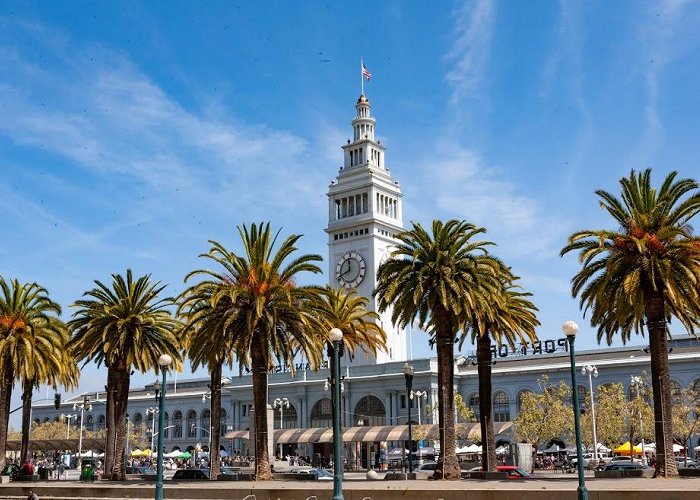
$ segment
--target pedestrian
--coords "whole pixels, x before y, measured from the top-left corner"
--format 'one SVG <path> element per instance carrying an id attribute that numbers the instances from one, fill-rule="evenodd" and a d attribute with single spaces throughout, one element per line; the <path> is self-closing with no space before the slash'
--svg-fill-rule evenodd
<path id="1" fill-rule="evenodd" d="M 56 469 L 57 472 L 56 477 L 57 480 L 60 480 L 64 473 L 65 467 L 63 460 L 59 460 Z"/>
<path id="2" fill-rule="evenodd" d="M 38 495 L 32 490 L 29 490 L 29 493 L 27 497 L 27 500 L 40 500 Z"/>

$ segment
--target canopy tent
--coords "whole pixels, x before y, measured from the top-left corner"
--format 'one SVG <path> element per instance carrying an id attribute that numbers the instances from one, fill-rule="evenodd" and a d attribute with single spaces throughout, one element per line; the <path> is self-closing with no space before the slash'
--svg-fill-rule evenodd
<path id="1" fill-rule="evenodd" d="M 130 455 L 133 457 L 151 457 L 153 452 L 149 449 L 141 450 L 137 448 L 137 449 L 133 450 Z"/>
<path id="2" fill-rule="evenodd" d="M 483 448 L 481 446 L 474 444 L 470 445 L 459 448 L 456 449 L 456 453 L 459 454 L 466 454 L 481 453 L 483 452 Z"/>
<path id="3" fill-rule="evenodd" d="M 656 444 L 654 443 L 649 443 L 644 445 L 644 446 L 645 451 L 650 451 L 655 452 L 656 450 Z M 678 453 L 682 452 L 685 448 L 683 446 L 676 443 L 673 443 L 673 451 L 674 453 Z M 700 451 L 700 447 L 697 447 L 693 449 L 696 451 Z M 640 444 L 640 448 L 641 450 L 641 446 Z"/>
<path id="4" fill-rule="evenodd" d="M 177 449 L 163 455 L 164 457 L 171 458 L 180 458 L 178 457 L 182 454 L 181 450 Z"/>
<path id="5" fill-rule="evenodd" d="M 606 447 L 606 446 L 601 443 L 597 443 L 597 451 L 600 452 L 608 453 L 612 450 L 611 449 Z"/>
<path id="6" fill-rule="evenodd" d="M 187 451 L 181 453 L 175 458 L 186 460 L 191 458 L 193 456 Z"/>
<path id="7" fill-rule="evenodd" d="M 503 445 L 499 447 L 497 447 L 495 451 L 497 455 L 502 455 L 508 453 L 509 449 L 508 446 Z"/>
<path id="8" fill-rule="evenodd" d="M 548 448 L 541 450 L 543 454 L 544 453 L 546 454 L 553 453 L 557 453 L 565 451 L 566 448 L 560 446 L 555 443 L 556 444 L 554 444 Z"/>
<path id="9" fill-rule="evenodd" d="M 631 443 L 628 441 L 612 450 L 615 454 L 626 455 L 630 455 L 630 451 Z M 642 454 L 642 447 L 638 445 L 632 446 L 632 454 Z M 645 444 L 645 451 L 650 447 Z"/>

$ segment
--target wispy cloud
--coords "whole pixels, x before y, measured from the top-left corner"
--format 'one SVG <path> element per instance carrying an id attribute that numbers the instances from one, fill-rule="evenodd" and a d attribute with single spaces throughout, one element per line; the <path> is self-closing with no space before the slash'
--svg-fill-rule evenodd
<path id="1" fill-rule="evenodd" d="M 488 64 L 493 27 L 495 6 L 493 0 L 478 0 L 471 2 L 466 2 L 455 14 L 455 21 L 454 25 L 455 35 L 453 45 L 445 58 L 454 65 L 445 78 L 452 88 L 451 100 L 456 103 L 476 96 L 479 85 L 482 81 Z"/>
<path id="2" fill-rule="evenodd" d="M 498 255 L 519 256 L 529 256 L 539 258 L 550 258 L 558 253 L 568 225 L 554 215 L 546 214 L 543 207 L 533 199 L 520 193 L 516 185 L 504 179 L 504 171 L 485 162 L 477 152 L 443 140 L 430 149 L 436 153 L 419 164 L 418 184 L 410 187 L 411 192 L 422 192 L 422 197 L 414 207 L 414 212 L 435 214 L 436 209 L 445 217 L 462 218 L 488 229 L 487 238 L 498 242 Z"/>
<path id="3" fill-rule="evenodd" d="M 663 80 L 669 65 L 692 52 L 698 45 L 696 33 L 697 24 L 700 19 L 699 10 L 687 8 L 699 4 L 686 0 L 666 0 L 652 3 L 644 13 L 640 37 L 640 63 L 643 69 L 642 73 L 647 97 L 644 106 L 645 126 L 644 131 L 632 155 L 631 163 L 639 168 L 645 167 L 661 147 L 664 141 L 664 129 L 662 117 L 659 108 L 659 101 L 662 94 Z"/>

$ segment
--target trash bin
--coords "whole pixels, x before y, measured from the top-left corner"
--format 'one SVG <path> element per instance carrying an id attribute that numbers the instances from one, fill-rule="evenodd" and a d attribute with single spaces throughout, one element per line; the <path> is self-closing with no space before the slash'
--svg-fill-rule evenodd
<path id="1" fill-rule="evenodd" d="M 40 467 L 39 466 L 38 471 L 39 480 L 48 480 L 48 476 L 49 470 L 47 467 Z"/>

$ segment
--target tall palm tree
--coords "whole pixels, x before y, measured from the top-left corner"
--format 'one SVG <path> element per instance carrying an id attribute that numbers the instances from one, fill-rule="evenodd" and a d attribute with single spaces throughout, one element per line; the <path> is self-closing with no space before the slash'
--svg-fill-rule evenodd
<path id="1" fill-rule="evenodd" d="M 441 452 L 435 477 L 443 479 L 460 479 L 460 470 L 455 451 L 454 372 L 454 339 L 463 324 L 463 318 L 480 311 L 489 311 L 495 294 L 501 289 L 500 274 L 503 265 L 486 251 L 491 242 L 471 240 L 486 230 L 464 221 L 450 220 L 446 222 L 435 220 L 432 224 L 432 236 L 419 223 L 413 223 L 412 229 L 396 235 L 398 242 L 389 259 L 378 268 L 378 286 L 375 291 L 380 310 L 392 309 L 392 320 L 403 328 L 416 320 L 421 328 L 431 330 L 437 347 L 438 365 L 438 412 Z"/>
<path id="2" fill-rule="evenodd" d="M 207 365 L 210 375 L 210 427 L 207 431 L 211 434 L 210 459 L 210 480 L 216 480 L 219 473 L 219 459 L 221 416 L 222 369 L 225 363 L 231 369 L 236 358 L 233 343 L 235 334 L 227 323 L 235 312 L 228 295 L 217 295 L 217 289 L 221 286 L 222 282 L 205 280 L 190 287 L 181 294 L 178 301 L 178 314 L 184 319 L 183 337 L 185 344 L 185 350 L 192 366 L 193 371 L 202 365 Z"/>
<path id="3" fill-rule="evenodd" d="M 515 283 L 518 278 L 511 275 L 507 269 L 502 276 L 503 284 L 500 294 L 493 303 L 494 308 L 483 314 L 479 310 L 465 320 L 465 333 L 460 340 L 460 349 L 468 335 L 477 346 L 477 365 L 479 384 L 480 427 L 484 452 L 482 456 L 482 468 L 486 471 L 495 471 L 497 467 L 493 423 L 492 388 L 492 360 L 491 343 L 494 339 L 499 347 L 505 342 L 514 350 L 516 339 L 523 343 L 531 342 L 537 339 L 536 328 L 540 324 L 534 313 L 538 310 L 528 298 L 532 294 L 522 291 Z"/>
<path id="4" fill-rule="evenodd" d="M 361 350 L 367 355 L 376 356 L 377 351 L 384 351 L 386 347 L 386 334 L 379 324 L 379 314 L 367 310 L 369 299 L 352 291 L 327 286 L 319 291 L 322 300 L 310 304 L 311 309 L 320 323 L 319 327 L 322 334 L 326 334 L 333 328 L 339 328 L 343 333 L 344 351 L 348 352 L 350 356 L 354 356 L 357 350 Z"/>
<path id="5" fill-rule="evenodd" d="M 280 231 L 272 233 L 269 222 L 238 227 L 243 246 L 243 254 L 236 254 L 215 241 L 210 241 L 212 248 L 204 256 L 214 261 L 221 269 L 214 271 L 201 269 L 192 272 L 189 276 L 203 275 L 212 284 L 211 304 L 224 304 L 224 317 L 221 321 L 227 331 L 232 332 L 231 347 L 240 361 L 252 371 L 255 436 L 255 476 L 257 480 L 272 480 L 269 461 L 267 416 L 268 404 L 268 372 L 276 363 L 285 364 L 294 369 L 293 359 L 297 352 L 303 351 L 312 365 L 318 366 L 321 355 L 321 345 L 317 336 L 309 334 L 307 327 L 314 325 L 315 320 L 310 313 L 309 304 L 319 300 L 317 288 L 296 285 L 296 278 L 303 272 L 321 273 L 320 267 L 313 263 L 323 260 L 319 255 L 308 255 L 295 256 L 300 235 L 290 235 L 276 247 Z"/>
<path id="6" fill-rule="evenodd" d="M 61 307 L 49 298 L 47 290 L 36 283 L 21 283 L 16 279 L 9 281 L 0 276 L 0 469 L 4 468 L 11 395 L 14 383 L 19 374 L 21 379 L 29 379 L 33 378 L 32 363 L 26 363 L 33 357 L 36 350 L 41 349 L 42 342 L 37 343 L 36 339 L 51 335 L 54 331 L 58 332 L 61 328 L 61 324 L 57 317 L 61 314 Z M 31 399 L 24 398 L 24 406 L 31 405 Z"/>
<path id="7" fill-rule="evenodd" d="M 21 381 L 23 393 L 22 402 L 22 431 L 20 460 L 21 464 L 27 459 L 31 419 L 31 407 L 33 392 L 40 384 L 51 385 L 55 390 L 60 384 L 67 389 L 78 387 L 80 373 L 72 353 L 66 348 L 70 338 L 70 334 L 64 323 L 55 317 L 49 316 L 48 321 L 43 328 L 37 328 L 28 335 L 27 342 L 33 344 L 26 349 L 26 356 L 20 368 L 15 373 L 16 379 Z"/>
<path id="8" fill-rule="evenodd" d="M 107 437 L 105 457 L 105 476 L 115 480 L 125 480 L 124 461 L 126 430 L 126 420 L 131 370 L 135 369 L 143 373 L 152 370 L 159 371 L 158 359 L 163 354 L 168 354 L 173 358 L 175 370 L 181 368 L 180 341 L 176 334 L 182 328 L 166 308 L 172 304 L 171 299 L 161 297 L 164 286 L 151 280 L 149 274 L 134 280 L 131 270 L 127 270 L 126 277 L 113 273 L 111 287 L 95 280 L 96 287 L 84 293 L 84 297 L 73 305 L 76 309 L 69 324 L 73 334 L 69 345 L 78 360 L 94 361 L 99 365 L 103 363 L 107 366 Z"/>
<path id="9" fill-rule="evenodd" d="M 633 170 L 628 178 L 621 178 L 621 200 L 605 190 L 596 190 L 600 203 L 619 227 L 615 230 L 582 230 L 571 235 L 560 255 L 577 250 L 582 269 L 572 278 L 572 295 L 580 297 L 580 307 L 591 314 L 591 325 L 598 328 L 598 342 L 605 338 L 609 344 L 618 334 L 625 343 L 633 333 L 643 334 L 645 324 L 649 334 L 657 458 L 655 476 L 674 476 L 678 474 L 672 451 L 671 395 L 668 362 L 668 323 L 674 316 L 691 334 L 700 324 L 700 239 L 692 234 L 691 219 L 700 212 L 700 195 L 697 182 L 691 179 L 676 180 L 677 172 L 671 172 L 658 190 L 651 185 L 651 169 L 638 173 Z"/>

